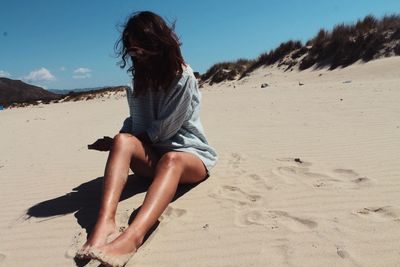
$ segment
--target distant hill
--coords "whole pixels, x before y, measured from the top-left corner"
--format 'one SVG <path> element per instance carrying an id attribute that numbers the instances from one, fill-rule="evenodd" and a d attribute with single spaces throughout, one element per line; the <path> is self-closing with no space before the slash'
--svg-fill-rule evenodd
<path id="1" fill-rule="evenodd" d="M 113 87 L 111 86 L 104 86 L 100 87 L 86 88 L 68 89 L 46 89 L 49 91 L 53 93 L 58 94 L 66 95 L 72 92 L 87 92 L 99 90 Z"/>
<path id="2" fill-rule="evenodd" d="M 110 97 L 111 95 L 124 94 L 125 94 L 128 87 L 126 86 L 115 86 L 113 87 L 104 87 L 100 89 L 89 89 L 89 91 L 71 91 L 67 94 L 65 96 L 64 94 L 62 99 L 57 102 L 61 102 L 76 101 L 81 101 L 85 100 L 85 101 L 93 99 L 98 98 Z"/>
<path id="3" fill-rule="evenodd" d="M 27 84 L 19 80 L 14 80 L 6 78 L 0 78 L 0 104 L 6 107 L 14 103 L 25 103 L 23 102 L 29 103 L 34 102 L 40 100 L 45 101 L 58 100 L 63 96 L 48 91 L 40 87 Z"/>
<path id="4" fill-rule="evenodd" d="M 1 105 L 7 108 L 19 107 L 23 107 L 31 105 L 54 103 L 76 101 L 85 101 L 98 98 L 108 98 L 113 95 L 118 95 L 118 98 L 126 93 L 127 86 L 102 87 L 96 88 L 90 88 L 71 90 L 51 90 L 54 92 L 50 92 L 40 87 L 27 84 L 19 80 L 14 80 L 6 78 L 0 78 L 0 105 Z"/>
<path id="5" fill-rule="evenodd" d="M 394 15 L 386 16 L 379 20 L 370 15 L 352 25 L 340 24 L 336 26 L 330 32 L 322 28 L 315 37 L 303 44 L 299 41 L 295 41 L 291 40 L 282 44 L 277 48 L 262 54 L 256 59 L 240 59 L 235 61 L 218 63 L 209 68 L 204 74 L 200 76 L 200 85 L 207 83 L 211 85 L 218 82 L 241 79 L 258 68 L 264 66 L 275 66 L 287 71 L 291 71 L 296 69 L 301 71 L 310 68 L 325 68 L 334 69 L 338 67 L 346 67 L 360 60 L 365 62 L 382 57 L 400 56 L 400 15 Z"/>

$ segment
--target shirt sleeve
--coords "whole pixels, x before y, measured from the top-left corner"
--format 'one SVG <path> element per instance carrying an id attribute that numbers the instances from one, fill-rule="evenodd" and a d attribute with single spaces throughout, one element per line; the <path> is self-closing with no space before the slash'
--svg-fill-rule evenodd
<path id="1" fill-rule="evenodd" d="M 189 118 L 191 109 L 191 103 L 193 95 L 193 81 L 189 78 L 182 84 L 178 83 L 176 87 L 169 89 L 171 90 L 166 98 L 164 103 L 159 114 L 159 118 L 151 123 L 150 127 L 146 131 L 152 143 L 156 143 L 164 141 L 170 138 L 176 134 L 182 126 L 185 120 Z"/>
<path id="2" fill-rule="evenodd" d="M 124 120 L 123 125 L 119 132 L 120 133 L 132 133 L 132 104 L 133 106 L 132 99 L 132 92 L 130 87 L 126 88 L 126 95 L 128 103 L 129 109 L 131 116 L 128 117 Z M 132 83 L 133 85 L 133 82 Z"/>
<path id="3" fill-rule="evenodd" d="M 131 117 L 128 117 L 124 120 L 122 128 L 120 129 L 119 133 L 131 133 L 132 131 L 132 121 Z"/>

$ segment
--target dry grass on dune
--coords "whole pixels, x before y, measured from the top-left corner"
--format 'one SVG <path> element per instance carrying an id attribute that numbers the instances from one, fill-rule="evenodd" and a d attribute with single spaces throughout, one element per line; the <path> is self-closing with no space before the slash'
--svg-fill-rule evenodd
<path id="1" fill-rule="evenodd" d="M 312 40 L 308 41 L 306 45 L 311 47 L 308 54 L 300 64 L 300 70 L 306 69 L 316 64 L 320 67 L 328 66 L 332 69 L 339 67 L 344 67 L 350 65 L 358 60 L 368 61 L 373 59 L 377 56 L 389 56 L 395 54 L 400 56 L 400 16 L 396 15 L 384 17 L 381 21 L 372 16 L 368 16 L 352 25 L 348 25 L 342 24 L 338 25 L 330 32 L 321 29 L 317 35 Z"/>
<path id="2" fill-rule="evenodd" d="M 359 60 L 366 62 L 378 58 L 400 55 L 400 15 L 388 15 L 379 20 L 370 14 L 363 19 L 353 24 L 340 24 L 336 26 L 330 31 L 322 29 L 315 36 L 303 45 L 300 41 L 295 41 L 291 40 L 283 43 L 277 48 L 262 54 L 256 59 L 241 59 L 230 62 L 217 63 L 207 70 L 207 72 L 200 77 L 201 83 L 207 83 L 211 84 L 229 80 L 241 79 L 259 67 L 277 64 L 284 67 L 285 71 L 290 70 L 297 66 L 299 70 L 304 70 L 314 66 L 316 68 L 327 68 L 332 69 L 349 66 Z"/>
<path id="3" fill-rule="evenodd" d="M 240 59 L 233 62 L 226 62 L 218 63 L 214 65 L 204 74 L 200 76 L 201 81 L 209 80 L 210 86 L 214 83 L 218 83 L 225 80 L 234 80 L 252 65 L 253 65 L 255 61 L 251 60 L 244 59 Z"/>

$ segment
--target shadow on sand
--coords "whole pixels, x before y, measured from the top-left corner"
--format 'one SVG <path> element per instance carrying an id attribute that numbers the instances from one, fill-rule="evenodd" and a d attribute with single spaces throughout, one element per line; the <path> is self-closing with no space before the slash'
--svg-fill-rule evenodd
<path id="1" fill-rule="evenodd" d="M 78 223 L 82 228 L 86 230 L 87 235 L 89 236 L 96 222 L 100 202 L 103 183 L 103 177 L 99 177 L 88 182 L 82 184 L 77 187 L 72 189 L 72 191 L 62 196 L 41 202 L 29 208 L 26 213 L 28 218 L 32 217 L 39 218 L 45 218 L 64 215 L 74 213 Z M 150 178 L 144 178 L 134 175 L 130 175 L 126 185 L 120 197 L 120 201 L 127 199 L 137 194 L 146 192 L 151 183 Z M 176 193 L 172 201 L 174 201 L 198 185 L 199 184 L 191 184 L 179 185 Z M 144 242 L 159 225 L 159 221 L 157 221 L 147 234 L 145 238 Z M 90 260 L 81 260 L 75 259 L 77 266 L 85 266 Z M 128 223 L 131 223 L 134 219 L 140 207 L 132 213 Z"/>

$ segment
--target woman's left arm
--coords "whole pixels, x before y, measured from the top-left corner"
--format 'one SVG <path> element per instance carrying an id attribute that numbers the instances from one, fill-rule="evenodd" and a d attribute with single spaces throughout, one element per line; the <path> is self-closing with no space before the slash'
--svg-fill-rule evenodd
<path id="1" fill-rule="evenodd" d="M 159 115 L 159 119 L 152 122 L 150 126 L 146 131 L 148 136 L 152 143 L 156 143 L 164 141 L 170 138 L 176 134 L 181 127 L 185 120 L 189 118 L 191 110 L 191 103 L 193 95 L 193 90 L 195 90 L 196 82 L 190 75 L 183 84 L 179 84 L 175 87 L 170 89 L 170 91 L 162 108 Z"/>

